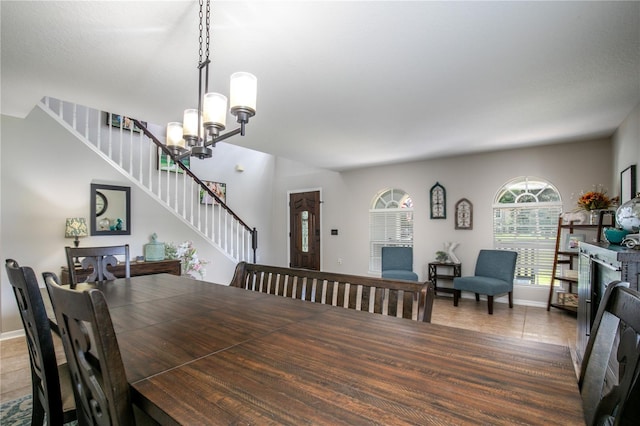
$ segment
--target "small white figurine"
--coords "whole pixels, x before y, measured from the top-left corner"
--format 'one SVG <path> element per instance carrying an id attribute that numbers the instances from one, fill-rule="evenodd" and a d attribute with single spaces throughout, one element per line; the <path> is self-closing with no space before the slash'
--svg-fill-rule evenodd
<path id="1" fill-rule="evenodd" d="M 627 234 L 621 244 L 622 245 L 626 246 L 628 248 L 640 248 L 640 234 Z"/>
<path id="2" fill-rule="evenodd" d="M 460 244 L 456 242 L 448 242 L 444 244 L 445 251 L 447 252 L 449 259 L 450 262 L 455 263 L 460 263 L 459 259 L 457 257 L 454 252 L 455 248 Z"/>

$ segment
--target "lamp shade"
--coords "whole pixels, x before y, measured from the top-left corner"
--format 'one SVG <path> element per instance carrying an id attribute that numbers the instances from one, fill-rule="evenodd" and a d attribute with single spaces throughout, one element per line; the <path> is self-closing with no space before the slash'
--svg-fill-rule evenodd
<path id="1" fill-rule="evenodd" d="M 200 133 L 198 130 L 199 113 L 197 109 L 188 109 L 184 111 L 183 128 L 183 137 L 188 140 L 198 140 Z"/>
<path id="2" fill-rule="evenodd" d="M 226 125 L 227 105 L 227 97 L 221 94 L 211 92 L 213 93 L 205 93 L 203 100 L 203 123 L 205 127 L 213 125 L 221 129 L 224 129 Z"/>
<path id="3" fill-rule="evenodd" d="M 256 111 L 257 83 L 257 78 L 252 74 L 245 72 L 236 72 L 230 76 L 230 102 L 231 110 L 242 108 L 248 109 L 254 112 Z"/>
<path id="4" fill-rule="evenodd" d="M 171 122 L 167 124 L 167 128 L 166 145 L 170 147 L 174 147 L 185 148 L 185 141 L 183 138 L 183 127 L 181 123 L 177 122 Z"/>
<path id="5" fill-rule="evenodd" d="M 66 220 L 65 237 L 67 238 L 84 237 L 88 235 L 88 231 L 86 222 L 85 218 L 67 218 Z"/>

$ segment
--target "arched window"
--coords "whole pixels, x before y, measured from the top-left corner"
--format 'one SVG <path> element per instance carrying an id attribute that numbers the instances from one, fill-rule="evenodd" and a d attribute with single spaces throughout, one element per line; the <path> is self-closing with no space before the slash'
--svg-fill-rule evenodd
<path id="1" fill-rule="evenodd" d="M 413 201 L 406 192 L 400 189 L 387 189 L 380 192 L 375 196 L 370 209 L 370 263 L 369 268 L 370 272 L 381 272 L 381 250 L 383 246 L 413 246 Z"/>
<path id="2" fill-rule="evenodd" d="M 559 214 L 562 212 L 562 202 L 558 191 L 553 185 L 543 179 L 532 177 L 521 177 L 512 180 L 503 186 L 498 192 L 494 201 L 493 212 L 494 247 L 500 249 L 510 249 L 518 252 L 518 258 L 516 268 L 516 281 L 522 284 L 538 284 L 549 285 L 551 278 Z"/>

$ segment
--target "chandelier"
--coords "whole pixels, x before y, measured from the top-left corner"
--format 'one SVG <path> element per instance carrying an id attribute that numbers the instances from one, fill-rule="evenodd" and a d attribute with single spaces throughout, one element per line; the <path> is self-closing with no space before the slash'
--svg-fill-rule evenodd
<path id="1" fill-rule="evenodd" d="M 230 76 L 230 112 L 241 126 L 224 134 L 219 133 L 226 129 L 227 103 L 227 97 L 221 94 L 208 91 L 209 70 L 210 18 L 210 0 L 206 0 L 206 8 L 203 14 L 203 0 L 199 0 L 199 56 L 198 69 L 199 73 L 198 96 L 198 109 L 188 109 L 184 111 L 183 123 L 171 122 L 167 124 L 166 145 L 174 155 L 180 159 L 189 156 L 199 157 L 199 159 L 210 158 L 212 154 L 211 146 L 215 147 L 216 143 L 235 135 L 245 135 L 245 126 L 256 111 L 257 78 L 248 72 L 236 72 Z"/>

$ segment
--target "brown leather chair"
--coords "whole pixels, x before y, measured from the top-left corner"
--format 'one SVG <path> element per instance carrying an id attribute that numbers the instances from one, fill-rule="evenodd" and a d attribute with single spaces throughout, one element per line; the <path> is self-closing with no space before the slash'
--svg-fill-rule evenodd
<path id="1" fill-rule="evenodd" d="M 607 424 L 622 425 L 638 424 L 640 414 L 640 293 L 628 288 L 629 283 L 614 281 L 608 285 L 598 308 L 583 359 L 579 381 L 579 386 L 582 397 L 586 424 L 590 426 Z M 611 358 L 613 362 L 617 380 L 612 377 L 607 377 Z M 616 348 L 617 336 L 620 340 Z"/>
<path id="2" fill-rule="evenodd" d="M 106 280 L 112 280 L 117 278 L 106 268 L 110 265 L 115 267 L 118 262 L 116 256 L 123 256 L 125 264 L 125 277 L 130 278 L 130 264 L 129 245 L 123 245 L 119 246 L 91 247 L 65 247 L 70 279 L 71 288 L 75 288 L 78 283 L 76 272 L 76 258 L 79 261 L 83 269 L 93 269 L 93 273 L 86 278 L 85 282 L 100 282 Z"/>
<path id="3" fill-rule="evenodd" d="M 55 350 L 49 319 L 46 312 L 41 293 L 34 271 L 29 267 L 20 267 L 15 260 L 7 259 L 5 265 L 10 284 L 12 285 L 25 331 L 29 354 L 32 379 L 32 425 L 42 425 L 46 413 L 47 425 L 61 425 L 76 419 L 76 411 L 68 364 L 57 365 Z"/>

